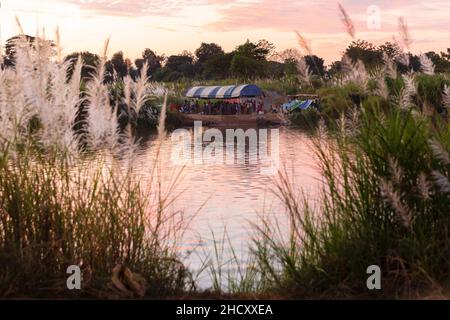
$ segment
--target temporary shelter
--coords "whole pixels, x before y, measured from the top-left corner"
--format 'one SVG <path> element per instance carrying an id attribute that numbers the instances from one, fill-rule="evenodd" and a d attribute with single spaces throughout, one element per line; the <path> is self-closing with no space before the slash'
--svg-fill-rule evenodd
<path id="1" fill-rule="evenodd" d="M 220 86 L 195 86 L 187 90 L 185 97 L 189 98 L 210 99 L 222 99 L 243 98 L 247 98 L 258 97 L 262 95 L 262 90 L 256 85 L 252 84 L 236 85 Z"/>

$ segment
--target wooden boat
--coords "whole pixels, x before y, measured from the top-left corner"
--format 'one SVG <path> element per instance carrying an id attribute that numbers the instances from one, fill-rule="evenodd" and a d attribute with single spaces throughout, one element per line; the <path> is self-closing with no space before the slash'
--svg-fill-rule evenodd
<path id="1" fill-rule="evenodd" d="M 187 126 L 193 126 L 195 121 L 202 121 L 202 126 L 241 127 L 264 126 L 282 125 L 284 121 L 282 114 L 272 113 L 258 115 L 257 114 L 235 115 L 215 115 L 193 114 L 183 114 L 183 124 Z"/>

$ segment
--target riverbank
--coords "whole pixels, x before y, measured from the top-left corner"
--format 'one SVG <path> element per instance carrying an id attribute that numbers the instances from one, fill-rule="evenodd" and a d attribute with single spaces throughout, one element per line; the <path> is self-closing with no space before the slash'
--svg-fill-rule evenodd
<path id="1" fill-rule="evenodd" d="M 273 113 L 269 113 L 265 114 L 259 115 L 254 114 L 248 115 L 213 115 L 191 114 L 183 114 L 182 116 L 184 125 L 187 126 L 193 127 L 195 121 L 201 121 L 203 125 L 207 126 L 230 127 L 255 127 L 259 125 L 262 126 L 274 126 L 283 124 L 285 120 L 282 115 Z"/>

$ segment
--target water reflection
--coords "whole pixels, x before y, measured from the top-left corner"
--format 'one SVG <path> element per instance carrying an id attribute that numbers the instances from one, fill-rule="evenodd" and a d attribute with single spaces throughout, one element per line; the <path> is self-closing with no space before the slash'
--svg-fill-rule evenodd
<path id="1" fill-rule="evenodd" d="M 282 204 L 273 192 L 275 176 L 267 175 L 263 169 L 269 165 L 256 156 L 256 162 L 249 161 L 253 153 L 258 153 L 259 148 L 245 148 L 245 162 L 229 164 L 224 163 L 208 164 L 197 164 L 193 161 L 186 161 L 184 168 L 171 160 L 173 145 L 169 135 L 161 146 L 161 150 L 158 157 L 163 169 L 159 172 L 163 181 L 169 181 L 181 171 L 181 178 L 172 191 L 173 195 L 177 197 L 171 205 L 171 210 L 184 210 L 186 217 L 193 217 L 180 248 L 185 252 L 201 248 L 200 252 L 213 252 L 213 234 L 217 241 L 226 229 L 230 243 L 225 243 L 226 247 L 233 246 L 239 256 L 244 259 L 254 231 L 253 224 L 257 224 L 262 213 L 271 218 L 275 219 L 284 217 L 284 209 Z M 319 185 L 318 172 L 311 146 L 311 141 L 308 135 L 303 132 L 284 128 L 280 128 L 279 137 L 279 145 L 280 167 L 286 170 L 297 187 L 302 189 L 311 201 L 315 201 Z M 149 166 L 155 161 L 158 142 L 154 139 L 150 139 L 135 164 L 140 167 L 140 172 L 150 172 Z M 188 263 L 192 269 L 199 269 L 203 259 L 197 255 L 190 255 L 187 259 Z"/>

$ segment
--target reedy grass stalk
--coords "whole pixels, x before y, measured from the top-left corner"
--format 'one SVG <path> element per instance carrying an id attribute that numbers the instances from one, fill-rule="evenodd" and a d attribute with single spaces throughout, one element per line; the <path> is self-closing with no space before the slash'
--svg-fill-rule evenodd
<path id="1" fill-rule="evenodd" d="M 0 69 L 0 120 L 2 124 L 0 137 L 0 296 L 25 297 L 67 297 L 72 296 L 95 297 L 169 296 L 182 294 L 189 289 L 190 274 L 179 259 L 176 245 L 186 226 L 181 212 L 170 213 L 168 208 L 176 181 L 165 192 L 160 188 L 153 190 L 155 184 L 161 187 L 162 181 L 140 182 L 133 167 L 135 143 L 131 135 L 125 138 L 119 133 L 116 113 L 111 105 L 107 86 L 103 82 L 108 41 L 101 56 L 100 63 L 87 84 L 87 94 L 84 98 L 80 90 L 82 62 L 80 58 L 74 68 L 72 76 L 68 78 L 68 63 L 55 58 L 55 51 L 47 40 L 37 37 L 35 43 L 30 43 L 23 37 L 16 42 L 17 60 L 14 69 Z M 129 84 L 129 108 L 139 110 L 148 97 L 150 88 L 146 78 Z M 66 286 L 66 268 L 70 265 L 79 265 L 83 271 L 82 291 L 70 292 Z M 82 103 L 87 106 L 87 120 L 81 133 L 74 130 L 76 116 Z M 80 141 L 87 142 L 88 151 L 80 146 Z M 137 278 L 140 288 L 136 290 Z"/>

